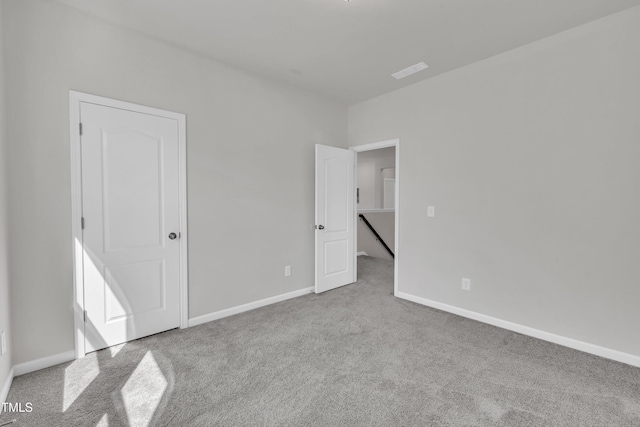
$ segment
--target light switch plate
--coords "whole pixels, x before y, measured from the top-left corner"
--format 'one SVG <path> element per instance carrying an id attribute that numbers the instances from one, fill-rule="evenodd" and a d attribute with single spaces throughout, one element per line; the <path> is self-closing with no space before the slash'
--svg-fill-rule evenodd
<path id="1" fill-rule="evenodd" d="M 428 206 L 427 211 L 427 216 L 430 217 L 435 217 L 435 206 Z"/>

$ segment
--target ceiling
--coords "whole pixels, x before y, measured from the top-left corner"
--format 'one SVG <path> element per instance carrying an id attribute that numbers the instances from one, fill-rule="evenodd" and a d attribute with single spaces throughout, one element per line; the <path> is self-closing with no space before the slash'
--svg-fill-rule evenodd
<path id="1" fill-rule="evenodd" d="M 321 0 L 56 0 L 118 25 L 126 27 L 240 68 L 267 76 L 313 91 L 348 105 L 356 103 L 554 34 L 639 4 L 639 0 Z M 401 80 L 393 79 L 390 74 L 421 61 L 426 62 L 431 68 Z"/>

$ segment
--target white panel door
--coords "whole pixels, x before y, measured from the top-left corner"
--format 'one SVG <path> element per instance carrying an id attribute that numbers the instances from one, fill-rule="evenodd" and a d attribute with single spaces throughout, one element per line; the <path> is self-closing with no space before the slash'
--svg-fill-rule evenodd
<path id="1" fill-rule="evenodd" d="M 316 178 L 315 182 L 316 212 L 316 229 L 315 233 L 316 251 L 316 265 L 315 292 L 319 293 L 341 286 L 352 283 L 356 281 L 355 259 L 355 196 L 355 153 L 349 150 L 320 145 L 316 145 Z"/>
<path id="2" fill-rule="evenodd" d="M 86 312 L 85 329 L 86 353 L 180 326 L 179 165 L 178 122 L 172 119 L 82 102 L 79 107 L 83 131 L 81 138 L 82 164 L 83 266 L 84 275 L 83 280 Z"/>

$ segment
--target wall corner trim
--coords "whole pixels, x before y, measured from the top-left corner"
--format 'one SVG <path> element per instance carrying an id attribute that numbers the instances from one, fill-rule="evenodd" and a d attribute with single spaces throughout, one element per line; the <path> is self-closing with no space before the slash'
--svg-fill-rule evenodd
<path id="1" fill-rule="evenodd" d="M 7 397 L 14 377 L 14 368 L 11 368 L 5 381 L 1 389 L 0 390 L 0 403 L 5 402 L 6 402 Z M 3 405 L 0 405 L 0 414 L 2 414 Z"/>
<path id="2" fill-rule="evenodd" d="M 33 372 L 60 364 L 75 360 L 76 356 L 75 350 L 69 350 L 69 351 L 62 353 L 14 365 L 13 370 L 15 376 L 18 376 Z"/>
<path id="3" fill-rule="evenodd" d="M 249 303 L 226 309 L 189 319 L 189 327 L 195 326 L 237 314 L 280 302 L 308 294 L 313 293 L 315 287 L 309 287 L 298 290 Z"/>
<path id="4" fill-rule="evenodd" d="M 419 304 L 454 314 L 477 321 L 495 326 L 525 335 L 598 356 L 616 361 L 637 367 L 640 367 L 640 356 L 633 355 L 608 348 L 561 336 L 504 320 L 468 310 L 402 292 L 398 292 L 395 296 Z"/>

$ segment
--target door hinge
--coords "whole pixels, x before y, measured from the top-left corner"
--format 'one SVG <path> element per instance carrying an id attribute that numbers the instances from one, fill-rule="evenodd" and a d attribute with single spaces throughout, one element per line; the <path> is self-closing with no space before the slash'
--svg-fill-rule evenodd
<path id="1" fill-rule="evenodd" d="M 87 312 L 85 309 L 83 313 L 83 318 L 86 323 L 87 317 Z"/>
<path id="2" fill-rule="evenodd" d="M 84 217 L 81 217 L 81 229 L 84 229 L 85 227 L 85 222 Z"/>
<path id="3" fill-rule="evenodd" d="M 83 124 L 81 123 L 79 123 L 79 134 L 82 135 L 83 133 Z"/>

